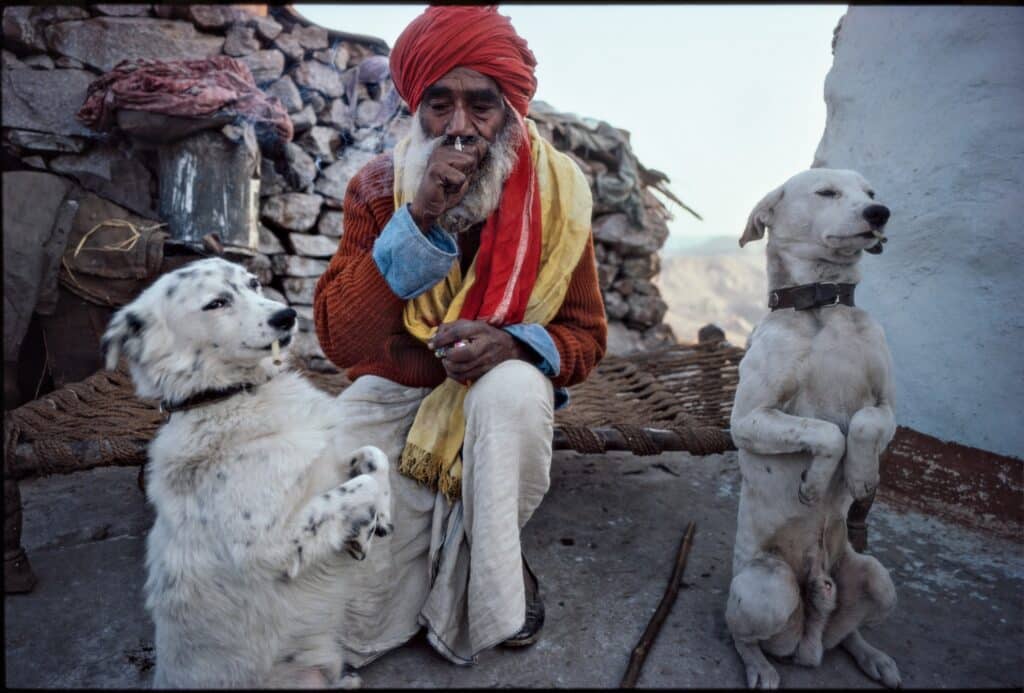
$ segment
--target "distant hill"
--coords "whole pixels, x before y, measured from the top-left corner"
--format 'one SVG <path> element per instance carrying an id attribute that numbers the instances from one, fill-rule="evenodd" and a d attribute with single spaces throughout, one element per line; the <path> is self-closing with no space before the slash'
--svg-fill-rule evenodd
<path id="1" fill-rule="evenodd" d="M 698 329 L 708 323 L 715 323 L 724 330 L 729 341 L 738 346 L 745 346 L 750 331 L 767 311 L 763 244 L 748 245 L 746 249 L 739 249 L 736 236 L 714 236 L 693 246 L 663 249 L 661 270 L 655 281 L 669 309 L 664 319 L 673 329 L 678 339 L 684 342 L 695 342 Z"/>

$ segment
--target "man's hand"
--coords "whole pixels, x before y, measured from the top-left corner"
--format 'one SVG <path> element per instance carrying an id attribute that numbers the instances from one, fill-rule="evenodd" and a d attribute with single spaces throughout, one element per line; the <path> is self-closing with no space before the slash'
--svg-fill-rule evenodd
<path id="1" fill-rule="evenodd" d="M 449 377 L 458 382 L 467 385 L 477 380 L 501 362 L 512 359 L 531 361 L 532 351 L 504 330 L 492 326 L 484 321 L 460 319 L 454 322 L 442 324 L 433 339 L 427 342 L 428 348 L 445 351 L 442 362 Z M 455 345 L 461 341 L 462 345 Z"/>
<path id="2" fill-rule="evenodd" d="M 439 145 L 433 150 L 415 197 L 410 208 L 410 214 L 419 228 L 426 233 L 443 213 L 459 204 L 469 188 L 470 176 L 478 167 L 482 155 L 478 146 L 468 146 L 458 152 L 453 146 Z"/>

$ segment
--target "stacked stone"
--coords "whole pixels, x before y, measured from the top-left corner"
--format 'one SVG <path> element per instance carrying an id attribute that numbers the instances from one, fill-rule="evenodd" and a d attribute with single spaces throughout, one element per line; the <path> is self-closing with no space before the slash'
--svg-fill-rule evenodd
<path id="1" fill-rule="evenodd" d="M 259 17 L 231 5 L 91 5 L 83 6 L 16 6 L 3 9 L 3 141 L 6 168 L 33 168 L 71 177 L 85 188 L 147 218 L 157 219 L 155 163 L 152 153 L 134 148 L 124 136 L 96 134 L 74 119 L 90 82 L 125 59 L 186 60 L 225 54 L 246 63 L 260 88 L 281 100 L 292 118 L 296 137 L 289 143 L 261 141 L 259 245 L 247 264 L 262 281 L 269 296 L 293 306 L 300 315 L 300 333 L 294 348 L 309 364 L 329 370 L 312 332 L 312 303 L 315 284 L 336 249 L 343 231 L 342 201 L 348 181 L 369 159 L 393 147 L 408 130 L 411 119 L 390 81 L 385 44 L 377 39 L 333 32 L 307 23 L 286 8 L 271 8 L 272 16 Z M 577 160 L 594 192 L 594 230 L 599 273 L 610 324 L 611 351 L 621 353 L 676 341 L 662 320 L 667 308 L 651 280 L 659 271 L 658 251 L 668 234 L 668 211 L 649 191 L 650 174 L 634 160 L 624 131 L 618 131 L 616 151 L 592 151 L 558 135 L 559 128 L 588 128 L 581 121 L 550 123 L 551 111 L 537 101 L 533 107 L 542 133 Z M 615 130 L 601 123 L 601 131 Z"/>
<path id="2" fill-rule="evenodd" d="M 542 135 L 567 154 L 579 165 L 590 186 L 594 202 L 592 223 L 599 277 L 609 324 L 609 352 L 622 354 L 675 344 L 677 340 L 670 327 L 662 322 L 668 307 L 653 281 L 660 269 L 659 251 L 670 233 L 667 224 L 672 214 L 654 194 L 653 189 L 675 200 L 665 185 L 669 180 L 660 172 L 643 167 L 632 152 L 628 132 L 601 121 L 558 112 L 542 101 L 534 101 L 530 113 Z"/>

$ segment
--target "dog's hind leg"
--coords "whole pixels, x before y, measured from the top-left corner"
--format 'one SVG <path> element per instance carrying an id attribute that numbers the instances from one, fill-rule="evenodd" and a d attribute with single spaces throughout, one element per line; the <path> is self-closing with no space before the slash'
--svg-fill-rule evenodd
<path id="1" fill-rule="evenodd" d="M 895 607 L 897 601 L 895 589 L 888 571 L 873 557 L 856 553 L 847 546 L 846 552 L 834 570 L 838 597 L 838 606 L 826 626 L 822 639 L 825 649 L 841 644 L 854 658 L 858 665 L 867 675 L 889 687 L 898 687 L 901 683 L 898 669 L 892 658 L 867 643 L 857 629 L 863 624 L 872 625 L 882 622 Z"/>
<path id="2" fill-rule="evenodd" d="M 794 573 L 786 563 L 772 556 L 760 556 L 750 562 L 732 579 L 726 611 L 726 620 L 738 652 L 744 663 L 748 686 L 752 688 L 774 689 L 779 687 L 780 678 L 777 672 L 764 656 L 760 643 L 771 640 L 794 626 L 794 613 L 802 608 L 799 590 Z"/>
<path id="3" fill-rule="evenodd" d="M 844 479 L 847 487 L 856 500 L 862 500 L 871 496 L 875 491 L 879 482 L 879 457 L 894 435 L 896 427 L 892 410 L 888 403 L 879 406 L 862 408 L 855 413 L 851 419 L 848 431 L 845 460 L 843 464 Z"/>

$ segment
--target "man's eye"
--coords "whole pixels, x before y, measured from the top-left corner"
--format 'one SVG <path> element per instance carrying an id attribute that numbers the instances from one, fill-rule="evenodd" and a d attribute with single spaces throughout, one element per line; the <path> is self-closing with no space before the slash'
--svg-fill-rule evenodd
<path id="1" fill-rule="evenodd" d="M 213 310 L 221 308 L 226 306 L 230 303 L 228 301 L 222 298 L 218 298 L 213 300 L 204 306 L 202 310 L 206 311 L 209 310 Z"/>
<path id="2" fill-rule="evenodd" d="M 258 279 L 254 277 L 249 280 L 248 286 L 252 289 L 258 291 L 262 287 Z"/>
<path id="3" fill-rule="evenodd" d="M 816 195 L 817 194 L 824 197 L 837 197 L 838 193 L 834 190 L 830 189 L 826 189 L 822 190 L 816 191 Z"/>

